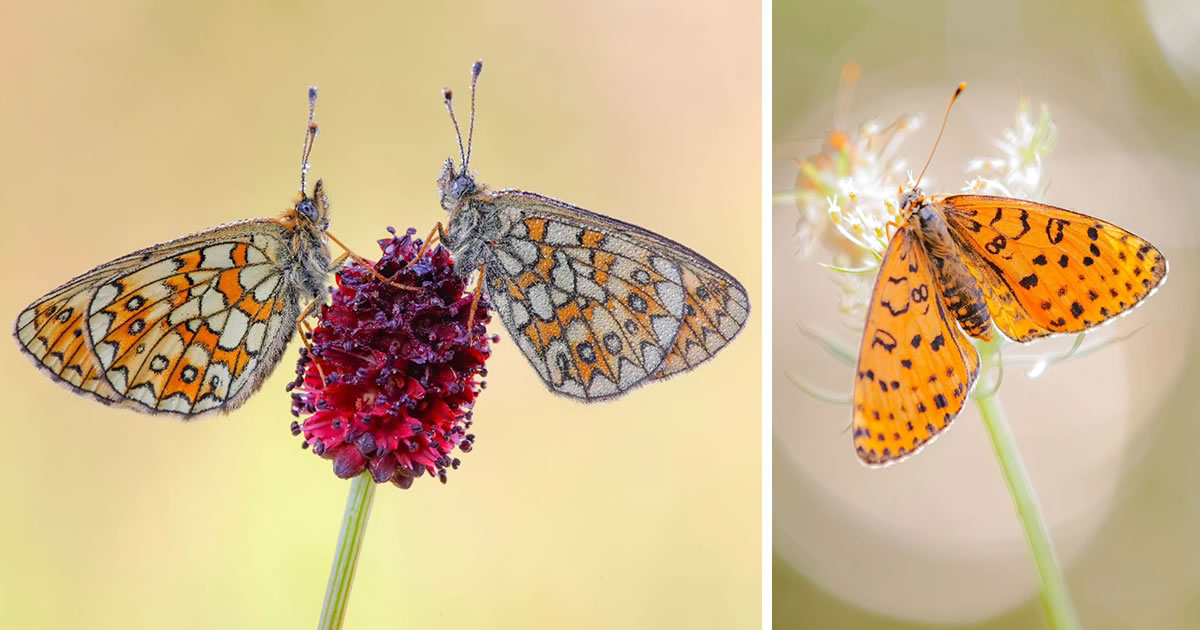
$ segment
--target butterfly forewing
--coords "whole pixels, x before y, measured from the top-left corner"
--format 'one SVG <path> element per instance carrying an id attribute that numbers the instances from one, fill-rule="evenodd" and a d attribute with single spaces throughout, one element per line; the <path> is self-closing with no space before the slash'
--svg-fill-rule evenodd
<path id="1" fill-rule="evenodd" d="M 943 431 L 960 411 L 976 379 L 979 365 L 978 354 L 943 306 L 928 253 L 910 225 L 897 231 L 885 253 L 872 296 L 858 360 L 853 396 L 853 440 L 860 459 L 868 465 L 885 465 L 909 456 Z"/>
<path id="2" fill-rule="evenodd" d="M 972 271 L 988 297 L 988 306 L 997 328 L 1013 341 L 1025 341 L 1053 334 L 1079 332 L 1093 327 L 1132 308 L 1153 292 L 1166 276 L 1167 264 L 1162 254 L 1145 240 L 1110 223 L 1069 210 L 1023 200 L 979 195 L 955 195 L 932 201 L 942 212 Z"/>

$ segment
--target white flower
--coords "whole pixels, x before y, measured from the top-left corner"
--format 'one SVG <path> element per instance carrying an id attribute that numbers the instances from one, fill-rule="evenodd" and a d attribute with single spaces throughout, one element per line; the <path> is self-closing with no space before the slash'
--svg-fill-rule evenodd
<path id="1" fill-rule="evenodd" d="M 897 156 L 899 146 L 910 133 L 921 126 L 921 118 L 914 116 L 904 116 L 885 128 L 873 119 L 860 126 L 857 137 L 839 132 L 831 133 L 822 153 L 797 161 L 799 168 L 795 190 L 791 192 L 800 214 L 795 232 L 800 256 L 807 257 L 819 243 L 849 259 L 849 264 L 870 262 L 887 247 L 886 223 L 899 217 L 895 203 L 896 193 L 907 171 L 905 162 Z"/>
<path id="2" fill-rule="evenodd" d="M 998 195 L 1040 201 L 1044 196 L 1048 182 L 1042 159 L 1053 149 L 1057 136 L 1057 129 L 1051 119 L 1048 107 L 1043 104 L 1040 117 L 1036 124 L 1032 121 L 1029 100 L 1023 97 L 1018 103 L 1014 126 L 1002 131 L 1000 138 L 993 141 L 994 146 L 1000 150 L 1002 156 L 975 158 L 968 161 L 966 172 L 976 176 L 963 188 L 964 192 Z"/>

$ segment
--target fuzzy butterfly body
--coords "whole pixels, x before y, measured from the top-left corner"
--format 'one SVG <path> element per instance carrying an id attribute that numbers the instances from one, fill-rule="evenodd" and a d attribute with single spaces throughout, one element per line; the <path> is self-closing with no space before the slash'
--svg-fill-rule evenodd
<path id="1" fill-rule="evenodd" d="M 913 454 L 945 429 L 961 410 L 977 378 L 980 357 L 968 338 L 991 339 L 991 325 L 1012 341 L 1025 342 L 1050 335 L 1085 331 L 1133 308 L 1157 289 L 1167 274 L 1167 259 L 1147 241 L 1110 223 L 1072 211 L 1024 200 L 982 195 L 957 195 L 928 198 L 915 188 L 900 197 L 907 218 L 894 235 L 883 258 L 870 303 L 856 373 L 853 400 L 853 440 L 860 459 L 868 465 L 888 465 Z"/>
<path id="2" fill-rule="evenodd" d="M 653 232 L 548 197 L 517 190 L 493 191 L 475 181 L 467 169 L 470 141 L 460 171 L 447 159 L 439 180 L 442 207 L 451 214 L 442 242 L 455 256 L 457 271 L 466 277 L 482 267 L 481 289 L 526 358 L 551 391 L 588 403 L 618 397 L 640 386 L 690 370 L 714 356 L 738 334 L 748 318 L 750 306 L 746 291 L 734 277 L 694 251 Z M 472 77 L 476 79 L 482 66 L 475 64 Z"/>
<path id="3" fill-rule="evenodd" d="M 169 413 L 187 417 L 237 408 L 256 391 L 275 368 L 296 329 L 303 304 L 325 300 L 332 264 L 326 231 L 329 226 L 329 205 L 322 182 L 317 181 L 310 196 L 302 190 L 294 206 L 277 218 L 252 219 L 223 225 L 128 254 L 82 274 L 34 302 L 17 316 L 13 334 L 20 348 L 36 366 L 62 386 L 110 405 L 146 413 Z M 310 128 L 304 160 L 317 130 L 311 119 L 315 91 L 310 92 Z"/>

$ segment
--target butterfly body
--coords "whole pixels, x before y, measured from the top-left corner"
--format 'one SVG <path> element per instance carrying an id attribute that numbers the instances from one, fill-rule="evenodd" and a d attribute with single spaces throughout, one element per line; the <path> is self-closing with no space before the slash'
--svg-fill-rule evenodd
<path id="1" fill-rule="evenodd" d="M 254 393 L 276 366 L 295 331 L 302 304 L 325 298 L 332 262 L 324 231 L 329 227 L 328 200 L 318 180 L 310 197 L 302 192 L 298 201 L 278 218 L 253 219 L 223 225 L 131 253 L 78 276 L 30 305 L 17 316 L 13 334 L 20 348 L 36 366 L 66 388 L 109 405 L 147 413 L 171 413 L 186 417 L 235 409 Z"/>
<path id="2" fill-rule="evenodd" d="M 990 316 L 982 289 L 959 253 L 961 247 L 952 237 L 944 215 L 937 206 L 929 202 L 919 191 L 914 189 L 901 198 L 902 207 L 908 211 L 908 223 L 924 245 L 933 264 L 939 292 L 947 310 L 960 324 L 968 335 L 985 340 L 991 340 Z"/>
<path id="3" fill-rule="evenodd" d="M 1020 343 L 1055 334 L 1078 333 L 1112 320 L 1142 302 L 1160 286 L 1168 271 L 1165 257 L 1144 239 L 1102 220 L 1065 209 L 1024 200 L 982 195 L 927 197 L 917 188 L 901 195 L 900 204 L 906 218 L 888 244 L 871 299 L 856 374 L 853 401 L 854 444 L 861 460 L 868 465 L 886 465 L 906 458 L 940 434 L 960 412 L 978 376 L 979 356 L 967 336 L 989 340 L 992 326 L 1009 339 Z"/>

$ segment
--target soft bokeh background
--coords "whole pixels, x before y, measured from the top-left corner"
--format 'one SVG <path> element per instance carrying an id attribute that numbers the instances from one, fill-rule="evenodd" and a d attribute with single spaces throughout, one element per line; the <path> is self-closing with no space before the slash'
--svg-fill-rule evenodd
<path id="1" fill-rule="evenodd" d="M 1086 628 L 1192 628 L 1200 625 L 1200 504 L 1196 386 L 1200 371 L 1196 325 L 1200 283 L 1200 67 L 1200 9 L 1188 0 L 1074 3 L 1061 1 L 892 3 L 888 2 L 811 3 L 776 0 L 773 11 L 773 120 L 775 189 L 791 187 L 797 170 L 792 159 L 815 153 L 833 122 L 839 71 L 846 60 L 857 60 L 864 70 L 847 121 L 853 127 L 874 116 L 886 125 L 903 113 L 925 113 L 926 125 L 902 146 L 909 163 L 918 170 L 926 158 L 947 100 L 958 81 L 971 83 L 954 112 L 930 172 L 930 192 L 956 192 L 962 185 L 967 157 L 997 154 L 990 141 L 1012 122 L 1020 94 L 1050 105 L 1060 136 L 1047 167 L 1051 182 L 1046 201 L 1105 218 L 1150 239 L 1171 261 L 1168 282 L 1146 305 L 1099 334 L 1111 335 L 1145 327 L 1132 339 L 1085 358 L 1057 365 L 1037 381 L 1009 369 L 999 394 L 1040 499 Z M 798 212 L 791 203 L 779 203 L 773 211 L 774 275 L 774 621 L 779 628 L 1044 628 L 1034 567 L 977 411 L 969 405 L 950 432 L 908 462 L 880 471 L 859 466 L 851 445 L 849 408 L 816 401 L 791 385 L 782 373 L 786 369 L 848 397 L 853 371 L 798 334 L 797 321 L 829 330 L 855 349 L 860 335 L 841 318 L 829 272 L 816 266 L 828 253 L 800 261 L 792 237 Z M 1050 340 L 1022 352 L 1066 350 L 1071 340 Z"/>
<path id="2" fill-rule="evenodd" d="M 484 58 L 473 164 L 488 185 L 532 189 L 660 231 L 704 253 L 740 278 L 757 304 L 760 288 L 761 15 L 755 3 L 728 1 L 551 6 L 533 2 L 381 3 L 377 6 L 228 3 L 7 3 L 0 28 L 2 149 L 0 268 L 7 270 L 0 311 L 10 321 L 27 303 L 76 274 L 134 249 L 224 222 L 280 213 L 295 193 L 309 84 L 321 89 L 312 175 L 325 178 L 334 209 L 333 234 L 368 256 L 387 225 L 427 230 L 443 218 L 434 183 L 443 160 L 458 153 L 439 90 L 447 85 L 466 96 L 470 63 Z M 423 478 L 412 491 L 380 489 L 350 604 L 347 628 L 734 628 L 760 625 L 760 327 L 753 316 L 745 333 L 709 366 L 609 405 L 583 406 L 549 394 L 509 340 L 497 345 L 486 390 L 475 410 L 477 446 L 445 487 Z M 1 352 L 6 453 L 0 460 L 0 625 L 7 627 L 171 628 L 312 627 L 318 614 L 347 490 L 325 461 L 306 453 L 289 433 L 289 398 L 283 389 L 294 369 L 295 345 L 264 390 L 236 413 L 188 424 L 108 409 L 58 388 L 7 343 Z"/>

